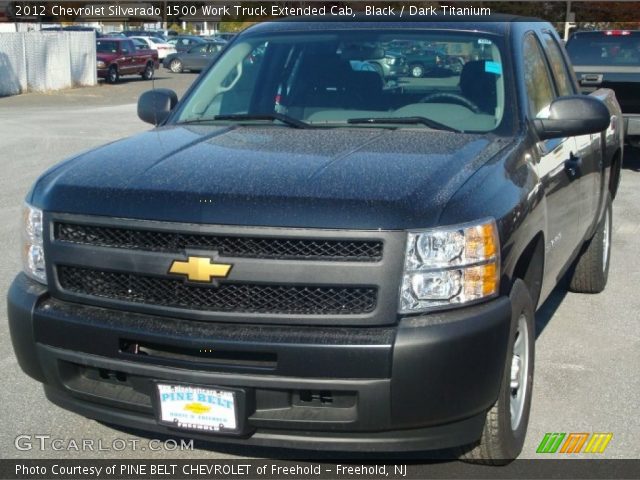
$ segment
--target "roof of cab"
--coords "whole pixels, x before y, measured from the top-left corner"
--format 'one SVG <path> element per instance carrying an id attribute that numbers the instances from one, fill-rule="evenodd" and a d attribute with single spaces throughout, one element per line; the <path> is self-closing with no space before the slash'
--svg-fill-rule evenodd
<path id="1" fill-rule="evenodd" d="M 245 32 L 258 33 L 264 33 L 294 31 L 342 30 L 373 29 L 445 29 L 469 31 L 474 31 L 504 35 L 509 32 L 511 24 L 525 22 L 546 22 L 540 19 L 501 14 L 494 14 L 486 17 L 486 20 L 478 21 L 478 17 L 452 16 L 440 16 L 436 22 L 433 16 L 394 17 L 391 21 L 388 16 L 367 16 L 363 14 L 356 14 L 355 17 L 333 16 L 302 16 L 281 18 L 260 23 L 248 28 Z"/>

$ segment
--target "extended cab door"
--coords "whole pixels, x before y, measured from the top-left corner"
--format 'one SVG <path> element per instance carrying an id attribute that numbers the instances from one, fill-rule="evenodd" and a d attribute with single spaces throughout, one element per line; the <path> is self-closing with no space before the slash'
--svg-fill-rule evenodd
<path id="1" fill-rule="evenodd" d="M 145 53 L 144 50 L 149 51 L 149 48 L 146 42 L 143 51 L 137 48 L 133 40 L 129 40 L 130 48 L 132 48 L 131 61 L 132 73 L 141 73 L 144 69 L 148 57 Z"/>
<path id="2" fill-rule="evenodd" d="M 122 75 L 134 73 L 135 69 L 135 48 L 133 42 L 130 40 L 124 40 L 120 42 L 120 51 L 122 58 L 119 69 Z"/>
<path id="3" fill-rule="evenodd" d="M 571 257 L 577 244 L 577 237 L 580 209 L 580 196 L 577 182 L 576 155 L 576 143 L 573 137 L 538 141 L 532 153 L 534 166 L 537 172 L 545 196 L 547 216 L 547 229 L 545 233 L 545 277 L 551 279 L 554 285 Z M 548 109 L 551 103 L 557 96 L 552 76 L 540 43 L 535 33 L 531 32 L 524 37 L 523 52 L 523 72 L 528 105 L 528 115 L 531 119 L 548 115 Z"/>
<path id="4" fill-rule="evenodd" d="M 146 65 L 147 58 L 144 54 L 145 52 L 150 50 L 150 46 L 148 44 L 146 40 L 136 39 L 138 38 L 132 38 L 131 41 L 133 43 L 134 49 L 132 66 L 135 66 L 135 71 L 131 73 L 139 73 L 143 72 Z"/>
<path id="5" fill-rule="evenodd" d="M 578 227 L 578 240 L 582 240 L 589 231 L 597 216 L 603 182 L 602 173 L 603 166 L 600 145 L 600 133 L 575 137 L 576 147 L 574 154 L 577 159 L 576 167 L 578 171 L 574 182 L 578 184 L 578 188 L 580 195 L 580 217 Z M 557 40 L 551 32 L 542 32 L 543 44 L 546 55 L 553 74 L 556 91 L 560 96 L 573 95 L 579 94 L 579 89 L 563 54 Z"/>

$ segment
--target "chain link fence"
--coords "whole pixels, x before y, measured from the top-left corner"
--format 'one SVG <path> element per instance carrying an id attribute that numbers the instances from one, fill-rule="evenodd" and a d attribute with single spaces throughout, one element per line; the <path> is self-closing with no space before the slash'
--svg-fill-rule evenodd
<path id="1" fill-rule="evenodd" d="M 21 32 L 19 33 L 0 33 L 0 96 L 14 95 L 31 91 L 48 91 L 80 86 L 88 86 L 97 84 L 95 34 L 91 32 Z"/>

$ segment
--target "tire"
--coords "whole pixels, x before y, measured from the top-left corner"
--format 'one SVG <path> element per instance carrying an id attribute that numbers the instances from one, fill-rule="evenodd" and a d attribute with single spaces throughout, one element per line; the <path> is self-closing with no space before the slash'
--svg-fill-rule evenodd
<path id="1" fill-rule="evenodd" d="M 154 64 L 152 63 L 147 63 L 145 69 L 141 75 L 144 80 L 152 80 L 154 76 L 155 71 Z"/>
<path id="2" fill-rule="evenodd" d="M 569 285 L 569 289 L 574 292 L 581 293 L 599 293 L 603 291 L 607 284 L 610 261 L 612 229 L 612 209 L 611 196 L 607 194 L 605 210 L 594 235 L 587 243 L 577 260 L 575 266 Z"/>
<path id="3" fill-rule="evenodd" d="M 463 449 L 461 459 L 468 462 L 495 465 L 503 465 L 509 463 L 519 455 L 523 448 L 528 424 L 532 395 L 535 349 L 535 320 L 533 303 L 526 284 L 518 278 L 513 285 L 510 296 L 512 307 L 511 325 L 504 371 L 498 399 L 488 412 L 481 438 L 477 443 Z M 515 369 L 517 355 L 519 368 Z"/>
<path id="4" fill-rule="evenodd" d="M 118 82 L 119 80 L 119 73 L 117 68 L 115 65 L 111 65 L 108 70 L 106 79 L 107 83 L 114 84 Z"/>
<path id="5" fill-rule="evenodd" d="M 419 78 L 423 77 L 424 73 L 425 73 L 423 65 L 419 64 L 413 64 L 409 66 L 409 71 L 412 77 L 417 78 Z"/>
<path id="6" fill-rule="evenodd" d="M 170 70 L 174 73 L 182 73 L 183 71 L 183 65 L 180 59 L 172 59 L 169 65 Z"/>

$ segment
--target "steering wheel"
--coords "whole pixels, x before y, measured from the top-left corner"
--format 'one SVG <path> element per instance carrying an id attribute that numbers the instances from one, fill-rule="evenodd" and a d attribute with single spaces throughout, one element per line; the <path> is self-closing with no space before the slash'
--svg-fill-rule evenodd
<path id="1" fill-rule="evenodd" d="M 444 103 L 449 103 L 452 101 L 469 109 L 474 113 L 480 113 L 480 108 L 477 104 L 465 97 L 459 94 L 446 92 L 441 92 L 432 94 L 426 96 L 419 101 L 422 103 L 428 103 L 435 102 L 439 100 L 444 100 Z"/>

